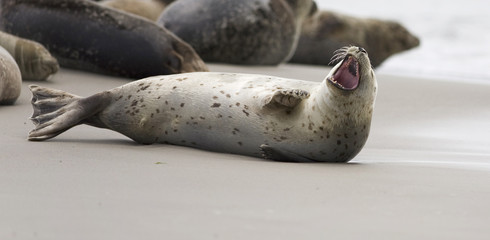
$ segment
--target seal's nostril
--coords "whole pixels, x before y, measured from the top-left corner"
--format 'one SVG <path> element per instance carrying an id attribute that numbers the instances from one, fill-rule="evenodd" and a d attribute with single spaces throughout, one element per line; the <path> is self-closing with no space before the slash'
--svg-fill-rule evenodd
<path id="1" fill-rule="evenodd" d="M 365 49 L 361 47 L 358 47 L 358 51 L 365 53 L 367 53 Z"/>

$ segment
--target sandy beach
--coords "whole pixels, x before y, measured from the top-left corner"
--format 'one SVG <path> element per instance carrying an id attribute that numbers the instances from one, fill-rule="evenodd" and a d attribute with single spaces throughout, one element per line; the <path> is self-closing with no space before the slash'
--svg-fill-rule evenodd
<path id="1" fill-rule="evenodd" d="M 488 239 L 490 235 L 490 142 L 488 137 L 490 132 L 490 84 L 396 77 L 377 74 L 379 90 L 370 137 L 365 147 L 353 161 L 347 164 L 306 164 L 274 162 L 249 157 L 217 153 L 169 145 L 140 145 L 115 132 L 86 126 L 78 126 L 51 140 L 43 142 L 30 142 L 25 139 L 33 126 L 28 119 L 32 113 L 28 84 L 34 84 L 61 89 L 83 97 L 127 83 L 125 79 L 63 69 L 47 82 L 24 82 L 21 96 L 15 106 L 0 106 L 0 239 L 296 239 Z M 258 73 L 320 82 L 328 72 L 328 68 L 285 64 L 278 67 L 245 67 L 210 64 L 211 71 Z"/>

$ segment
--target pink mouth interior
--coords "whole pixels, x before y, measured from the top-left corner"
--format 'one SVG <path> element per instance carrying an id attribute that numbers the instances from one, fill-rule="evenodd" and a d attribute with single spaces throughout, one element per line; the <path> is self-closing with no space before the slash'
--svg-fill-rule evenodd
<path id="1" fill-rule="evenodd" d="M 351 56 L 347 56 L 343 61 L 341 65 L 330 79 L 331 82 L 338 87 L 345 90 L 352 90 L 356 89 L 359 83 L 359 66 L 358 62 L 355 58 Z"/>

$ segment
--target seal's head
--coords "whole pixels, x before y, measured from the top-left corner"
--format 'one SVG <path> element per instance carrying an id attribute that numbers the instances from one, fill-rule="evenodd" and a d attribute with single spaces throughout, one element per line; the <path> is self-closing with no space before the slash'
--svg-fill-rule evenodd
<path id="1" fill-rule="evenodd" d="M 165 67 L 173 71 L 173 73 L 200 72 L 205 72 L 209 71 L 209 70 L 204 62 L 201 58 L 190 45 L 181 40 L 177 36 L 173 36 L 176 37 L 172 43 L 173 50 L 170 53 L 166 62 L 164 62 Z"/>
<path id="2" fill-rule="evenodd" d="M 331 62 L 341 61 L 335 65 L 329 74 L 326 79 L 326 83 L 329 89 L 333 94 L 346 96 L 355 95 L 368 95 L 375 96 L 376 92 L 376 79 L 367 53 L 365 49 L 361 47 L 349 46 L 340 49 L 336 51 Z"/>

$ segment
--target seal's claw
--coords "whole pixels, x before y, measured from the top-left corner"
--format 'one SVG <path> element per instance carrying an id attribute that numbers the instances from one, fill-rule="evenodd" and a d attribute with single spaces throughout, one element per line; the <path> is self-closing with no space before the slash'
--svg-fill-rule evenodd
<path id="1" fill-rule="evenodd" d="M 310 92 L 300 89 L 288 89 L 284 90 L 277 91 L 271 96 L 270 96 L 264 100 L 264 107 L 271 107 L 278 104 L 281 106 L 286 107 L 293 108 L 299 104 L 302 100 L 306 99 L 310 96 Z"/>

